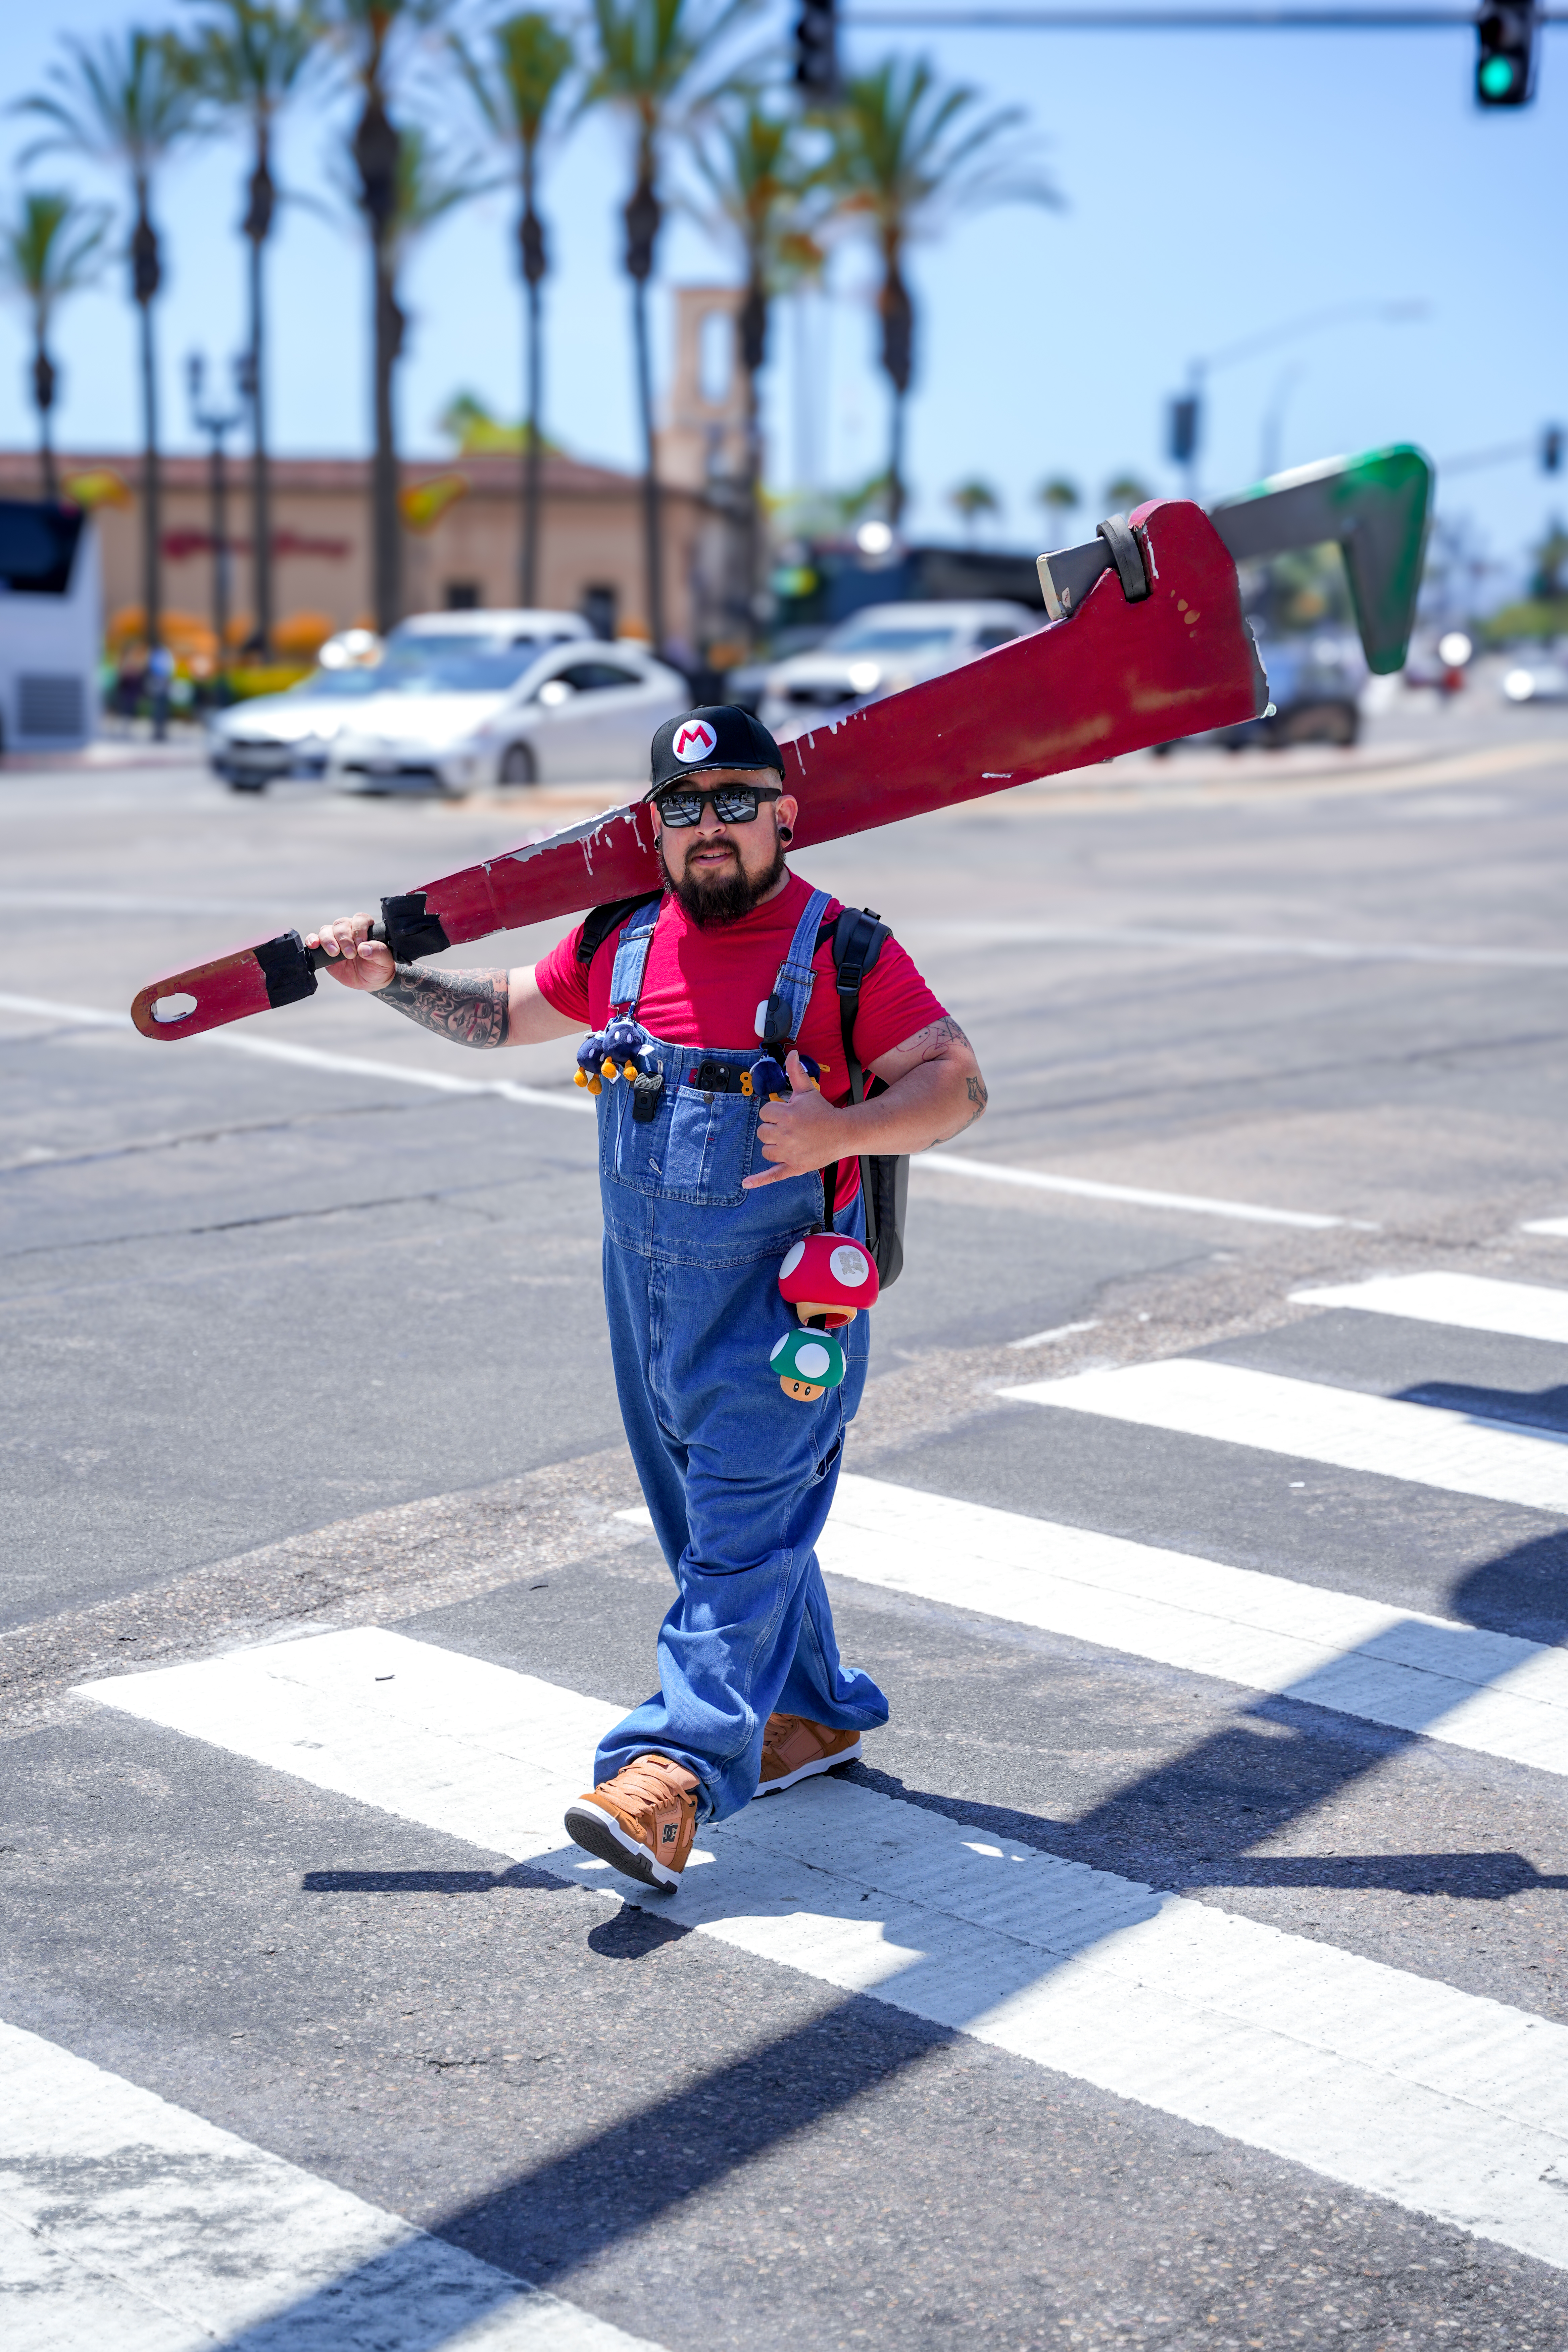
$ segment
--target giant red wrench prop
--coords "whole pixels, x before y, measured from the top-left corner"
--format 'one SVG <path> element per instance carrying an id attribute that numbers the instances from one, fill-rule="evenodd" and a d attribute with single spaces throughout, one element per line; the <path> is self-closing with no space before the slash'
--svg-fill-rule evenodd
<path id="1" fill-rule="evenodd" d="M 1268 690 L 1242 612 L 1235 565 L 1214 527 L 1194 503 L 1150 502 L 1125 524 L 1107 523 L 1098 542 L 1054 560 L 1058 619 L 955 671 L 869 706 L 784 746 L 786 788 L 799 797 L 796 850 L 1190 734 L 1261 716 Z M 661 887 L 650 808 L 639 801 L 381 902 L 384 922 L 376 928 L 400 961 Z M 184 1038 L 313 993 L 321 956 L 289 930 L 147 983 L 131 1007 L 135 1026 L 148 1038 Z"/>

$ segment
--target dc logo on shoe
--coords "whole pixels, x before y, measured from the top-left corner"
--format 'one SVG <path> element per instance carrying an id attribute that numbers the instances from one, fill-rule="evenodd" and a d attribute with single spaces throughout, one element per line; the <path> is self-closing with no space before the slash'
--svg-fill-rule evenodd
<path id="1" fill-rule="evenodd" d="M 716 730 L 707 722 L 693 719 L 684 723 L 675 734 L 671 748 L 676 758 L 688 764 L 710 756 L 716 748 L 717 740 Z"/>
<path id="2" fill-rule="evenodd" d="M 666 1843 L 674 1843 L 677 1835 L 676 1824 L 671 1823 L 664 1826 L 661 1834 L 661 1842 Z"/>

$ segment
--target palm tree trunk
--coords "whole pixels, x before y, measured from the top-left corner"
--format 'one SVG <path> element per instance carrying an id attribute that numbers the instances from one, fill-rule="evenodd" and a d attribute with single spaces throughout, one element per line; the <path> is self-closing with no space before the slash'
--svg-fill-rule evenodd
<path id="1" fill-rule="evenodd" d="M 161 477 L 158 438 L 154 330 L 151 299 L 139 304 L 142 383 L 143 416 L 142 547 L 143 598 L 146 644 L 151 653 L 162 641 L 161 591 Z"/>
<path id="2" fill-rule="evenodd" d="M 265 401 L 264 242 L 260 236 L 251 238 L 249 278 L 250 329 L 249 358 L 252 439 L 251 462 L 254 632 L 258 659 L 264 663 L 269 659 L 274 622 L 270 480 Z M 220 645 L 218 657 L 220 675 L 226 656 L 226 648 Z"/>
<path id="3" fill-rule="evenodd" d="M 746 295 L 737 317 L 737 342 L 746 382 L 743 511 L 741 534 L 742 545 L 743 627 L 748 645 L 753 641 L 756 622 L 763 530 L 761 509 L 762 468 L 759 377 L 767 354 L 768 294 L 761 255 L 753 254 Z"/>
<path id="4" fill-rule="evenodd" d="M 55 394 L 56 373 L 48 354 L 41 323 L 37 328 L 33 373 L 35 402 L 37 410 L 39 457 L 43 497 L 50 504 L 58 501 L 58 482 L 52 441 L 51 417 Z"/>
<path id="5" fill-rule="evenodd" d="M 374 445 L 371 497 L 373 599 L 377 631 L 385 635 L 402 616 L 401 542 L 393 394 L 394 373 L 402 341 L 403 320 L 395 299 L 395 229 L 401 138 L 386 113 L 379 81 L 380 35 L 364 81 L 365 103 L 352 145 L 361 179 L 362 203 L 372 235 Z"/>
<path id="6" fill-rule="evenodd" d="M 904 469 L 906 392 L 895 386 L 892 393 L 889 425 L 889 519 L 895 531 L 900 528 L 905 501 Z"/>
<path id="7" fill-rule="evenodd" d="M 889 518 L 896 530 L 900 523 L 904 504 L 905 403 L 911 380 L 914 320 L 912 300 L 900 269 L 901 256 L 898 240 L 889 233 L 883 236 L 884 276 L 878 300 L 881 327 L 881 362 L 892 391 L 889 473 Z"/>
<path id="8" fill-rule="evenodd" d="M 394 377 L 402 322 L 395 299 L 393 257 L 388 238 L 378 233 L 373 245 L 374 320 L 374 446 L 372 497 L 373 519 L 374 604 L 377 631 L 385 635 L 402 616 L 401 537 L 397 498 L 398 478 L 394 415 Z"/>
<path id="9" fill-rule="evenodd" d="M 531 276 L 527 284 L 528 345 L 526 364 L 527 410 L 524 432 L 522 495 L 523 522 L 521 570 L 521 596 L 523 606 L 532 608 L 538 604 L 538 566 L 541 517 L 541 423 L 542 361 L 542 290 L 538 278 Z"/>
<path id="10" fill-rule="evenodd" d="M 657 471 L 647 305 L 647 278 L 634 278 L 634 317 L 637 388 L 644 444 L 644 473 L 643 488 L 646 596 L 652 648 L 657 655 L 663 651 L 664 636 L 661 555 L 661 518 Z"/>

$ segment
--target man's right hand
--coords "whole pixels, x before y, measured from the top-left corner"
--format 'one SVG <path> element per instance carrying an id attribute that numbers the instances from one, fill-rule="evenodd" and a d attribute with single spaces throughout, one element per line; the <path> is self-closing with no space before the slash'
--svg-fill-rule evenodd
<path id="1" fill-rule="evenodd" d="M 335 919 L 305 936 L 307 949 L 321 948 L 329 958 L 325 967 L 339 982 L 353 990 L 374 992 L 386 988 L 395 975 L 395 962 L 389 946 L 368 939 L 374 918 L 363 912 Z"/>

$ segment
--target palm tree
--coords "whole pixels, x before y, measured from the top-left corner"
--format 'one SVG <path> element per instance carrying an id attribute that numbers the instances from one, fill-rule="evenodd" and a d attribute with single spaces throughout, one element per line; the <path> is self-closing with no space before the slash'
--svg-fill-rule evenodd
<path id="1" fill-rule="evenodd" d="M 132 296 L 139 309 L 143 437 L 143 594 L 146 642 L 151 649 L 161 645 L 161 490 L 153 303 L 162 284 L 162 255 L 151 209 L 153 175 L 175 147 L 201 129 L 204 102 L 190 76 L 183 51 L 173 37 L 133 28 L 123 34 L 104 34 L 95 45 L 67 36 L 67 59 L 51 64 L 46 78 L 49 87 L 21 100 L 18 110 L 37 117 L 47 127 L 22 156 L 24 164 L 41 153 L 68 152 L 124 173 L 129 181 L 134 222 L 129 249 Z"/>
<path id="2" fill-rule="evenodd" d="M 526 289 L 527 334 L 519 580 L 521 603 L 530 608 L 537 603 L 541 501 L 542 337 L 542 281 L 549 268 L 545 232 L 536 208 L 540 150 L 548 115 L 575 62 L 573 42 L 546 15 L 532 10 L 506 18 L 490 31 L 492 56 L 487 69 L 458 38 L 453 42 L 470 90 L 490 133 L 511 150 L 516 166 L 520 205 L 517 231 L 521 268 Z"/>
<path id="3" fill-rule="evenodd" d="M 435 24 L 446 11 L 447 0 L 323 0 L 322 25 L 344 54 L 362 104 L 350 149 L 358 177 L 358 203 L 369 228 L 372 253 L 374 446 L 372 469 L 373 601 L 377 629 L 387 633 L 402 614 L 402 555 L 394 391 L 395 364 L 403 344 L 404 320 L 395 299 L 395 222 L 398 205 L 401 133 L 388 113 L 395 50 L 408 35 Z"/>
<path id="4" fill-rule="evenodd" d="M 844 212 L 862 217 L 877 247 L 882 273 L 877 301 L 881 332 L 880 361 L 892 390 L 889 468 L 891 521 L 898 526 L 904 503 L 905 406 L 913 370 L 914 304 L 903 269 L 909 245 L 942 221 L 995 204 L 1024 202 L 1057 206 L 1062 199 L 1019 142 L 1004 139 L 1025 121 L 1025 110 L 1010 106 L 973 118 L 980 93 L 963 85 L 941 88 L 929 62 L 891 58 L 867 75 L 847 79 L 835 126 L 834 173 Z"/>
<path id="5" fill-rule="evenodd" d="M 1067 516 L 1077 509 L 1082 501 L 1080 489 L 1076 482 L 1069 478 L 1058 475 L 1048 478 L 1042 483 L 1037 493 L 1038 501 L 1047 509 L 1049 528 L 1054 537 L 1065 530 Z"/>
<path id="6" fill-rule="evenodd" d="M 593 0 L 597 55 L 581 106 L 610 105 L 630 122 L 635 142 L 633 189 L 622 213 L 626 234 L 625 266 L 633 287 L 637 386 L 644 450 L 644 531 L 647 622 L 656 651 L 664 641 L 660 516 L 656 466 L 647 297 L 664 208 L 659 191 L 664 151 L 672 134 L 687 129 L 721 93 L 719 87 L 700 94 L 691 86 L 755 0 Z"/>
<path id="7" fill-rule="evenodd" d="M 43 498 L 57 500 L 58 488 L 50 424 L 58 377 L 47 343 L 53 313 L 64 298 L 91 283 L 100 271 L 110 217 L 102 208 L 82 205 L 66 191 L 25 191 L 17 215 L 0 227 L 0 281 L 23 299 L 30 311 L 34 342 L 33 389 L 38 417 L 39 453 Z"/>
<path id="8" fill-rule="evenodd" d="M 761 506 L 762 448 L 758 378 L 766 360 L 770 301 L 781 288 L 819 269 L 824 257 L 813 233 L 826 207 L 823 169 L 802 155 L 797 120 L 767 110 L 752 93 L 738 91 L 718 109 L 710 131 L 694 143 L 694 159 L 714 203 L 719 220 L 739 244 L 745 270 L 745 290 L 736 320 L 739 355 L 746 378 L 747 404 L 742 570 L 744 625 L 749 635 L 754 624 L 762 543 Z"/>
<path id="9" fill-rule="evenodd" d="M 967 533 L 973 537 L 975 525 L 982 515 L 994 516 L 1000 512 L 1001 502 L 993 486 L 981 478 L 971 478 L 958 484 L 949 494 L 949 502 L 960 515 Z"/>
<path id="10" fill-rule="evenodd" d="M 218 13 L 197 26 L 191 54 L 193 76 L 216 112 L 244 123 L 249 135 L 252 163 L 242 233 L 249 242 L 249 334 L 245 373 L 252 420 L 252 482 L 255 634 L 261 660 L 268 658 L 273 619 L 272 562 L 269 467 L 266 424 L 264 252 L 273 224 L 278 192 L 270 166 L 275 122 L 317 51 L 321 27 L 310 0 L 291 6 L 267 0 L 205 0 Z"/>
<path id="11" fill-rule="evenodd" d="M 1139 478 L 1130 472 L 1123 472 L 1114 477 L 1106 484 L 1104 495 L 1113 511 L 1128 512 L 1150 499 L 1153 493 Z"/>

